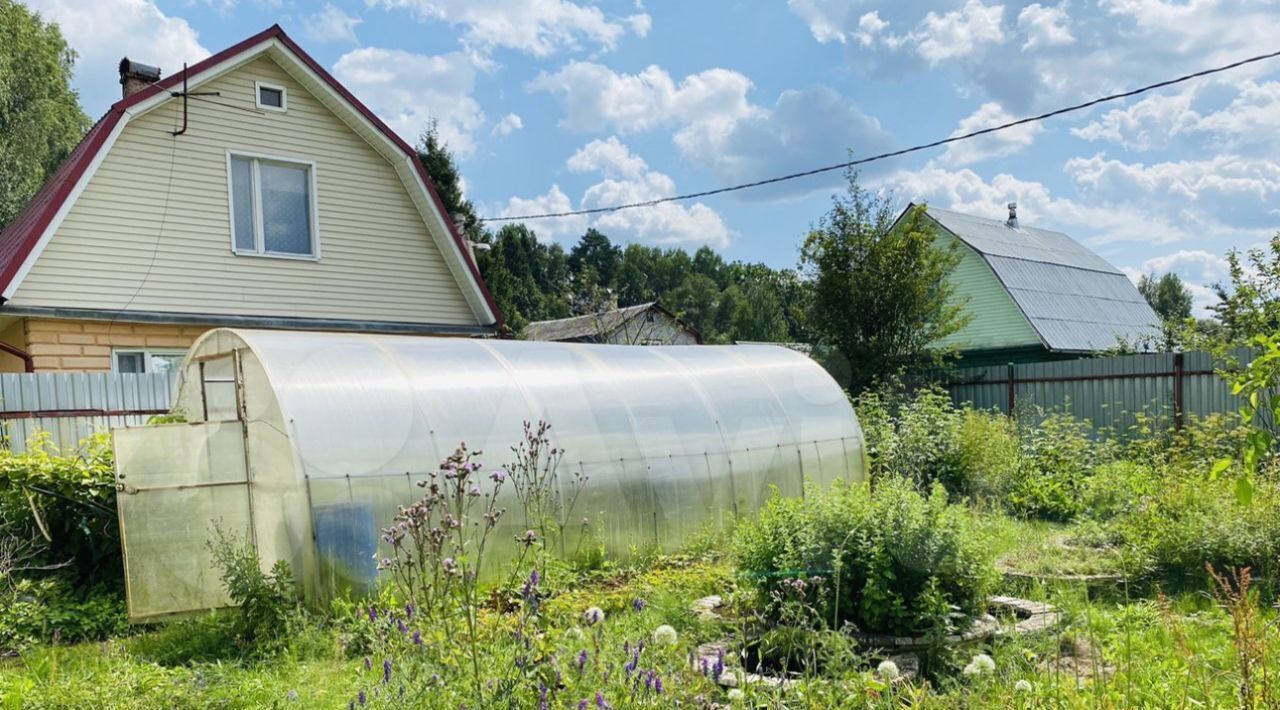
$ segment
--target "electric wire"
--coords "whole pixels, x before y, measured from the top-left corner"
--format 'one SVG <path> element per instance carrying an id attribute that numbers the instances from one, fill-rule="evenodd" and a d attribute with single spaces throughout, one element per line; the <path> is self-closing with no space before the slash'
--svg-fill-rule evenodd
<path id="1" fill-rule="evenodd" d="M 1255 56 L 1123 92 L 1104 96 L 1081 103 L 962 134 L 875 155 L 803 171 L 720 188 L 611 206 L 556 212 L 479 218 L 479 222 L 510 222 L 608 213 L 706 197 L 774 184 L 876 162 L 963 141 L 1082 110 L 1101 104 L 1136 96 L 1156 90 L 1274 58 L 1280 57 L 1280 51 Z"/>

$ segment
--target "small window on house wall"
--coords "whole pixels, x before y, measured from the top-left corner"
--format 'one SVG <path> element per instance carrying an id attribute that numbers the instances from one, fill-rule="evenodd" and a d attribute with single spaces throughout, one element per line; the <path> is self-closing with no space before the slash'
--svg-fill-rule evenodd
<path id="1" fill-rule="evenodd" d="M 186 350 L 134 350 L 118 349 L 113 351 L 112 360 L 112 372 L 127 374 L 162 373 L 174 372 L 179 368 L 186 354 Z"/>
<path id="2" fill-rule="evenodd" d="M 257 107 L 261 109 L 282 112 L 287 110 L 287 97 L 285 89 L 283 87 L 271 85 L 260 82 L 255 82 L 256 102 Z"/>
<path id="3" fill-rule="evenodd" d="M 319 258 L 316 221 L 314 164 L 250 155 L 228 154 L 228 172 L 233 251 L 238 254 L 288 257 L 293 258 Z"/>

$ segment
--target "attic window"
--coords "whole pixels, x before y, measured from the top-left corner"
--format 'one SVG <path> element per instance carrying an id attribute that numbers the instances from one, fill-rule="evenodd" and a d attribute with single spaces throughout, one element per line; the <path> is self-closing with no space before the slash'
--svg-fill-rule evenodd
<path id="1" fill-rule="evenodd" d="M 319 259 L 316 219 L 315 188 L 315 167 L 313 163 L 265 156 L 228 153 L 228 171 L 231 214 L 232 247 L 235 254 L 312 259 Z"/>
<path id="2" fill-rule="evenodd" d="M 256 102 L 257 107 L 265 110 L 282 112 L 287 110 L 287 100 L 286 91 L 284 87 L 267 84 L 260 82 L 255 82 Z"/>

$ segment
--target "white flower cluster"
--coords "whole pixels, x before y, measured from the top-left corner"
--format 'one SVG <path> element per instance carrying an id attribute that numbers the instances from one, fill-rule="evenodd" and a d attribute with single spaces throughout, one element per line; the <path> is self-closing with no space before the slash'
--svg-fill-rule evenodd
<path id="1" fill-rule="evenodd" d="M 678 638 L 677 632 L 672 626 L 664 624 L 656 628 L 652 635 L 653 640 L 656 644 L 668 646 L 672 646 L 676 645 Z"/>
<path id="2" fill-rule="evenodd" d="M 991 657 L 985 654 L 980 653 L 973 656 L 970 662 L 963 670 L 964 675 L 971 676 L 977 676 L 995 671 L 995 662 Z"/>
<path id="3" fill-rule="evenodd" d="M 877 666 L 876 673 L 880 679 L 889 682 L 891 682 L 899 678 L 901 674 L 897 664 L 890 660 L 884 660 Z"/>

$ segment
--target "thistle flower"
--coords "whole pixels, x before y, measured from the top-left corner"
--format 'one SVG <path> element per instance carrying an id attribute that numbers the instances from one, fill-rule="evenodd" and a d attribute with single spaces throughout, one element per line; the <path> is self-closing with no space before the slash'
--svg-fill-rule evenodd
<path id="1" fill-rule="evenodd" d="M 479 486 L 473 484 L 468 491 L 468 495 L 472 497 L 478 497 L 482 494 L 481 490 Z"/>
<path id="2" fill-rule="evenodd" d="M 676 631 L 672 626 L 664 624 L 656 628 L 652 635 L 653 641 L 659 645 L 672 646 L 676 645 L 678 639 L 678 635 Z"/>
<path id="3" fill-rule="evenodd" d="M 591 626 L 603 622 L 605 618 L 605 613 L 598 607 L 591 607 L 584 612 L 583 619 L 587 626 Z"/>
<path id="4" fill-rule="evenodd" d="M 503 483 L 506 479 L 507 475 L 505 471 L 499 469 L 492 472 L 489 477 L 493 482 L 498 483 Z"/>
<path id="5" fill-rule="evenodd" d="M 1032 683 L 1025 679 L 1020 679 L 1015 683 L 1014 690 L 1020 693 L 1030 693 L 1034 690 Z"/>
<path id="6" fill-rule="evenodd" d="M 884 660 L 877 666 L 876 673 L 879 678 L 887 682 L 891 682 L 897 680 L 901 675 L 900 670 L 896 663 L 891 660 Z"/>

